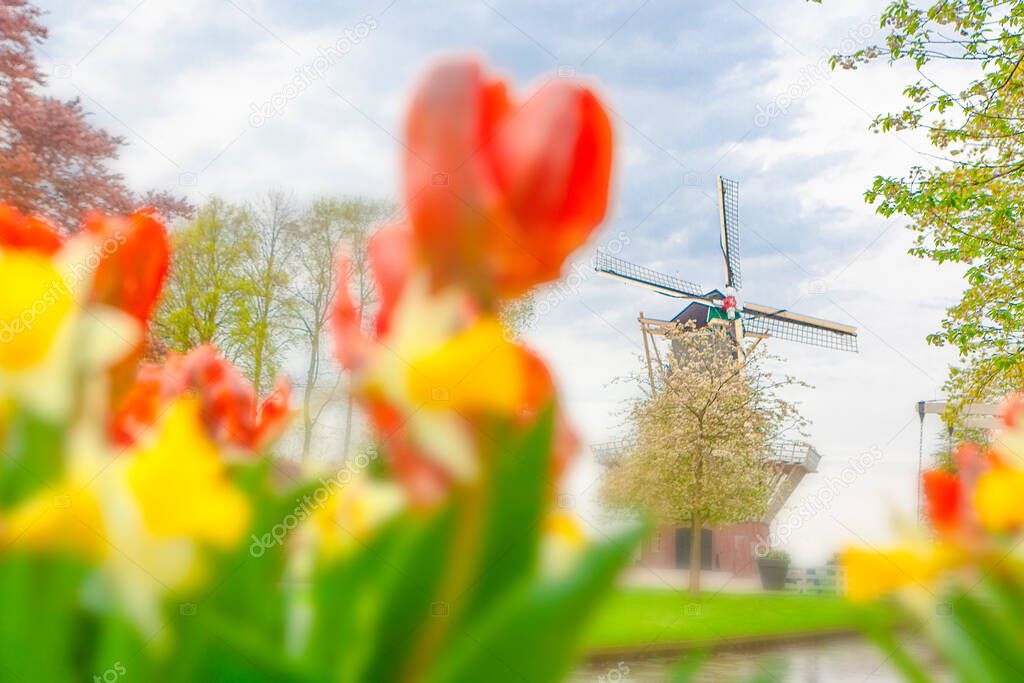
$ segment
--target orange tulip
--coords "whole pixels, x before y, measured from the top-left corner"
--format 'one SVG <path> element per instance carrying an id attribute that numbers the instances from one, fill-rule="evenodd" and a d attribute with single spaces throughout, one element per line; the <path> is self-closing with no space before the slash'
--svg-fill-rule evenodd
<path id="1" fill-rule="evenodd" d="M 125 217 L 91 213 L 83 221 L 82 229 L 96 236 L 99 241 L 99 261 L 95 274 L 91 298 L 93 302 L 107 304 L 124 310 L 145 326 L 156 305 L 168 272 L 170 256 L 170 245 L 166 229 L 156 212 L 151 209 L 143 209 Z"/>
<path id="2" fill-rule="evenodd" d="M 23 215 L 14 206 L 7 204 L 0 204 L 0 248 L 10 248 L 20 250 L 35 250 L 49 255 L 59 251 L 64 241 L 59 228 L 55 223 L 43 217 L 36 215 Z"/>
<path id="3" fill-rule="evenodd" d="M 432 69 L 414 95 L 406 129 L 405 191 L 418 256 L 430 267 L 436 285 L 459 281 L 473 291 L 484 306 L 494 309 L 502 300 L 517 297 L 538 284 L 558 278 L 565 259 L 583 244 L 603 218 L 607 207 L 612 156 L 611 123 L 595 94 L 586 87 L 563 80 L 550 81 L 517 103 L 511 98 L 503 82 L 487 76 L 478 62 L 465 59 L 445 62 Z"/>
<path id="4" fill-rule="evenodd" d="M 942 470 L 926 471 L 923 476 L 923 486 L 928 506 L 928 514 L 934 528 L 941 533 L 949 533 L 955 530 L 959 525 L 961 514 L 961 506 L 964 501 L 961 483 L 955 475 Z"/>
<path id="5" fill-rule="evenodd" d="M 202 421 L 210 438 L 220 445 L 234 447 L 250 453 L 258 453 L 277 437 L 288 422 L 290 387 L 286 381 L 280 380 L 271 394 L 261 402 L 257 404 L 256 390 L 231 363 L 219 355 L 212 345 L 201 345 L 183 355 L 170 353 L 163 366 L 147 364 L 140 367 L 136 382 L 114 415 L 110 430 L 112 440 L 123 445 L 131 444 L 156 423 L 162 412 L 177 398 L 194 394 L 200 399 Z"/>
<path id="6" fill-rule="evenodd" d="M 1006 397 L 999 410 L 1002 419 L 1006 427 L 1011 428 L 1020 425 L 1024 425 L 1024 393 L 1016 393 Z"/>
<path id="7" fill-rule="evenodd" d="M 371 239 L 367 251 L 370 273 L 377 286 L 379 297 L 374 325 L 375 336 L 380 337 L 387 334 L 394 308 L 405 288 L 412 267 L 412 250 L 411 233 L 408 226 L 397 224 L 384 227 L 377 231 Z M 352 369 L 366 362 L 371 346 L 370 340 L 363 331 L 363 312 L 352 298 L 348 285 L 352 276 L 352 264 L 346 254 L 341 254 L 338 259 L 336 270 L 337 287 L 331 309 L 331 326 L 335 347 L 335 355 L 344 368 Z"/>

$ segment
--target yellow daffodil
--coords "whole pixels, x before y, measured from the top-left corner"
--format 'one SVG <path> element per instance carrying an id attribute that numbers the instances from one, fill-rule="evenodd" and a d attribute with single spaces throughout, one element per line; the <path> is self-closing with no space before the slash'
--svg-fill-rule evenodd
<path id="1" fill-rule="evenodd" d="M 102 511 L 93 491 L 76 487 L 66 482 L 44 489 L 20 505 L 0 523 L 0 549 L 15 547 L 37 550 L 66 550 L 97 560 L 104 556 L 107 549 L 104 537 Z"/>
<path id="2" fill-rule="evenodd" d="M 984 528 L 990 531 L 1003 532 L 1024 527 L 1024 506 L 1021 501 L 1024 490 L 1024 470 L 1006 467 L 996 467 L 985 472 L 979 477 L 974 494 L 974 503 L 979 520 Z"/>
<path id="3" fill-rule="evenodd" d="M 850 549 L 842 554 L 841 563 L 846 573 L 847 594 L 853 600 L 866 601 L 906 587 L 927 588 L 941 572 L 955 565 L 958 554 L 951 548 L 941 545 L 922 545 L 898 547 L 881 551 L 873 551 L 856 548 Z"/>
<path id="4" fill-rule="evenodd" d="M 344 553 L 364 542 L 388 521 L 400 513 L 406 504 L 406 498 L 401 488 L 392 482 L 374 481 L 364 476 L 356 476 L 346 483 L 330 491 L 328 500 L 313 512 L 312 521 L 320 551 L 329 557 Z M 333 487 L 334 482 L 327 483 Z"/>
<path id="5" fill-rule="evenodd" d="M 568 573 L 586 545 L 586 537 L 577 519 L 568 513 L 557 511 L 549 514 L 544 523 L 542 531 L 540 565 L 543 574 L 550 577 L 557 577 Z"/>
<path id="6" fill-rule="evenodd" d="M 367 395 L 379 397 L 399 410 L 412 440 L 457 480 L 469 481 L 477 474 L 476 449 L 471 429 L 462 417 L 453 410 L 424 409 L 423 396 L 413 390 L 413 375 L 419 372 L 418 365 L 438 352 L 458 333 L 464 299 L 459 292 L 452 290 L 432 292 L 428 280 L 422 276 L 409 283 L 395 307 L 390 331 L 375 348 L 373 358 L 363 374 L 363 389 Z M 443 393 L 428 390 L 432 402 L 434 397 L 443 398 Z"/>
<path id="7" fill-rule="evenodd" d="M 88 427 L 71 432 L 68 465 L 63 482 L 44 489 L 2 517 L 0 524 L 0 547 L 76 551 L 98 563 L 124 611 L 131 616 L 147 637 L 161 632 L 161 602 L 168 591 L 184 587 L 201 574 L 201 545 L 228 547 L 240 541 L 248 528 L 251 512 L 247 499 L 228 479 L 226 467 L 202 425 L 197 398 L 176 399 L 151 434 L 127 454 L 112 454 L 95 420 L 88 420 Z"/>
<path id="8" fill-rule="evenodd" d="M 6 250 L 0 253 L 0 336 L 0 370 L 16 373 L 39 363 L 50 348 L 73 307 L 72 292 L 63 280 L 61 272 L 47 255 L 33 251 Z"/>
<path id="9" fill-rule="evenodd" d="M 73 401 L 73 387 L 81 371 L 110 365 L 128 353 L 140 338 L 141 328 L 127 315 L 107 306 L 86 306 L 96 259 L 94 239 L 84 236 L 70 241 L 53 254 L 30 249 L 0 248 L 0 396 L 9 396 L 40 416 L 55 421 L 67 415 Z"/>
<path id="10" fill-rule="evenodd" d="M 504 328 L 495 317 L 480 319 L 433 351 L 413 360 L 408 375 L 408 389 L 413 401 L 429 409 L 446 409 L 460 411 L 486 411 L 502 414 L 514 414 L 522 405 L 526 388 L 526 371 L 522 352 L 518 347 L 506 340 Z"/>
<path id="11" fill-rule="evenodd" d="M 127 472 L 128 481 L 137 500 L 143 521 L 150 532 L 156 536 L 192 538 L 222 546 L 229 546 L 240 538 L 249 524 L 250 510 L 246 498 L 228 481 L 223 460 L 202 426 L 198 399 L 178 399 L 170 408 L 154 441 L 136 452 Z"/>

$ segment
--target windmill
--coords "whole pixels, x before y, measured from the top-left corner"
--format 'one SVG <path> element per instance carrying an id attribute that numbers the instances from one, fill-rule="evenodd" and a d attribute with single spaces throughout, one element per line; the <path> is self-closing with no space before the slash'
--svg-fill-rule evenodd
<path id="1" fill-rule="evenodd" d="M 723 290 L 714 289 L 707 291 L 695 283 L 639 266 L 599 251 L 594 264 L 595 270 L 603 275 L 645 287 L 665 296 L 691 301 L 686 307 L 670 321 L 645 318 L 641 312 L 640 320 L 646 350 L 648 346 L 648 335 L 663 334 L 690 321 L 697 327 L 713 324 L 728 326 L 737 351 L 742 356 L 745 352 L 745 339 L 777 338 L 842 351 L 857 352 L 857 328 L 778 308 L 750 302 L 741 302 L 738 293 L 743 284 L 740 266 L 738 182 L 718 177 L 720 237 L 725 279 Z"/>
<path id="2" fill-rule="evenodd" d="M 664 368 L 654 336 L 669 336 L 690 322 L 698 328 L 710 325 L 723 326 L 728 330 L 735 353 L 743 360 L 747 354 L 746 339 L 777 338 L 842 351 L 857 352 L 857 328 L 778 308 L 750 302 L 741 302 L 738 293 L 742 286 L 740 263 L 738 183 L 718 177 L 720 235 L 725 281 L 723 289 L 705 290 L 698 284 L 631 263 L 599 251 L 594 266 L 600 274 L 645 287 L 666 296 L 690 302 L 671 320 L 648 319 L 641 313 L 639 317 L 652 392 L 655 386 L 654 368 Z M 769 536 L 769 525 L 805 475 L 816 471 L 821 456 L 809 443 L 783 440 L 773 443 L 766 457 L 775 470 L 766 514 L 760 519 L 713 530 L 711 545 L 733 571 L 749 572 L 756 549 L 752 534 L 763 541 Z M 627 440 L 594 445 L 592 449 L 599 463 L 611 466 L 635 445 Z M 670 529 L 657 532 L 660 540 L 667 533 L 677 535 L 667 543 L 675 548 L 675 566 L 685 566 L 678 553 L 687 546 L 678 535 L 688 529 Z M 667 562 L 663 553 L 646 548 L 647 560 L 657 564 Z M 652 350 L 657 360 L 651 361 Z"/>

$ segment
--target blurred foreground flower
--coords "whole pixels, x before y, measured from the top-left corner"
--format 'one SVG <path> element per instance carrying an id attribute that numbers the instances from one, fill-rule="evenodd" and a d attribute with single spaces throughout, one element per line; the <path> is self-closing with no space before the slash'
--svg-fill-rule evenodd
<path id="1" fill-rule="evenodd" d="M 513 97 L 506 83 L 489 74 L 484 66 L 473 60 L 454 60 L 441 63 L 429 72 L 414 96 L 406 127 L 405 192 L 417 251 L 428 265 L 435 284 L 457 283 L 471 290 L 487 309 L 499 300 L 518 296 L 538 284 L 558 278 L 566 258 L 583 244 L 606 215 L 612 159 L 612 131 L 606 112 L 591 89 L 564 79 L 551 79 L 522 98 Z"/>
<path id="2" fill-rule="evenodd" d="M 894 594 L 936 644 L 944 660 L 961 680 L 1017 681 L 1024 667 L 1024 618 L 1019 609 L 1024 590 L 1024 556 L 1019 549 L 1024 533 L 1024 397 L 1009 397 L 1001 409 L 1003 425 L 988 448 L 964 443 L 955 454 L 955 473 L 942 470 L 925 472 L 922 483 L 932 535 L 926 536 L 917 531 L 907 531 L 904 545 L 886 550 L 848 549 L 843 555 L 849 597 L 858 601 Z M 891 635 L 874 632 L 910 680 L 930 680 L 926 673 L 902 650 Z"/>
<path id="3" fill-rule="evenodd" d="M 408 120 L 405 171 L 409 225 L 392 225 L 376 235 L 369 249 L 370 266 L 382 294 L 371 335 L 363 334 L 363 315 L 344 286 L 335 299 L 333 321 L 338 359 L 357 376 L 357 391 L 390 455 L 395 470 L 415 501 L 426 503 L 440 501 L 454 482 L 467 483 L 479 476 L 480 460 L 489 461 L 495 438 L 487 418 L 498 418 L 527 427 L 556 397 L 549 372 L 528 349 L 509 341 L 495 313 L 506 300 L 558 276 L 568 256 L 583 244 L 607 212 L 612 152 L 611 127 L 606 113 L 590 89 L 561 79 L 541 87 L 518 105 L 511 100 L 505 83 L 486 74 L 483 65 L 471 60 L 451 60 L 432 69 L 415 93 Z M 556 468 L 561 471 L 576 445 L 568 425 L 558 416 Z M 350 267 L 343 257 L 339 264 L 339 280 L 347 283 Z"/>
<path id="4" fill-rule="evenodd" d="M 590 89 L 563 81 L 545 86 L 518 106 L 476 61 L 442 63 L 417 91 L 408 125 L 408 222 L 380 230 L 368 251 L 380 301 L 372 321 L 355 307 L 344 284 L 349 265 L 339 259 L 341 282 L 331 314 L 337 357 L 351 373 L 353 395 L 367 411 L 380 451 L 317 474 L 274 461 L 267 451 L 289 420 L 289 385 L 281 381 L 264 400 L 236 368 L 208 344 L 143 365 L 149 322 L 169 269 L 167 230 L 149 209 L 124 217 L 91 214 L 70 238 L 47 221 L 0 206 L 0 651 L 0 672 L 23 680 L 88 681 L 115 665 L 134 679 L 152 681 L 381 682 L 558 681 L 567 673 L 588 614 L 631 554 L 638 532 L 590 545 L 571 516 L 553 509 L 554 491 L 577 442 L 557 404 L 551 374 L 536 354 L 508 339 L 497 315 L 508 298 L 557 276 L 567 256 L 584 242 L 606 211 L 611 155 L 609 120 Z"/>
<path id="5" fill-rule="evenodd" d="M 111 435 L 116 442 L 127 445 L 135 441 L 139 433 L 152 426 L 166 407 L 179 397 L 191 395 L 198 397 L 202 421 L 210 438 L 223 448 L 253 454 L 260 453 L 281 433 L 289 418 L 290 385 L 283 379 L 279 380 L 273 392 L 261 402 L 257 402 L 256 389 L 212 345 L 201 345 L 184 354 L 170 353 L 162 364 L 144 364 L 139 367 L 135 382 L 115 412 L 111 423 Z"/>
<path id="6" fill-rule="evenodd" d="M 90 231 L 65 241 L 58 228 L 40 217 L 21 215 L 14 207 L 0 206 L 0 394 L 14 397 L 40 418 L 58 422 L 73 408 L 73 383 L 78 376 L 108 367 L 128 354 L 142 340 L 145 321 L 134 320 L 116 307 L 122 303 L 96 288 L 102 281 L 94 276 L 97 269 L 107 271 L 105 260 L 125 244 L 133 245 L 143 239 L 155 243 L 148 247 L 158 253 L 163 248 L 166 269 L 166 235 L 161 226 L 146 236 L 132 228 L 101 234 Z M 151 275 L 150 287 L 158 292 L 164 276 L 162 270 Z"/>

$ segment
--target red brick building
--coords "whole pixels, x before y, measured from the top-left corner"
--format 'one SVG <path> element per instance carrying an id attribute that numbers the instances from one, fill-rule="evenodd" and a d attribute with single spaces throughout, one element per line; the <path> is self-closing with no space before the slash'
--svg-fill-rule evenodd
<path id="1" fill-rule="evenodd" d="M 770 457 L 780 472 L 764 518 L 718 527 L 707 527 L 702 530 L 701 549 L 702 569 L 727 572 L 739 576 L 751 576 L 757 572 L 756 552 L 766 549 L 769 540 L 770 524 L 806 474 L 816 472 L 821 456 L 809 443 L 788 441 L 779 444 Z M 687 527 L 664 526 L 652 533 L 642 546 L 639 559 L 640 564 L 653 568 L 689 568 L 691 529 Z M 612 464 L 619 453 L 630 445 L 622 442 L 612 442 L 591 447 L 599 462 L 606 465 Z"/>

